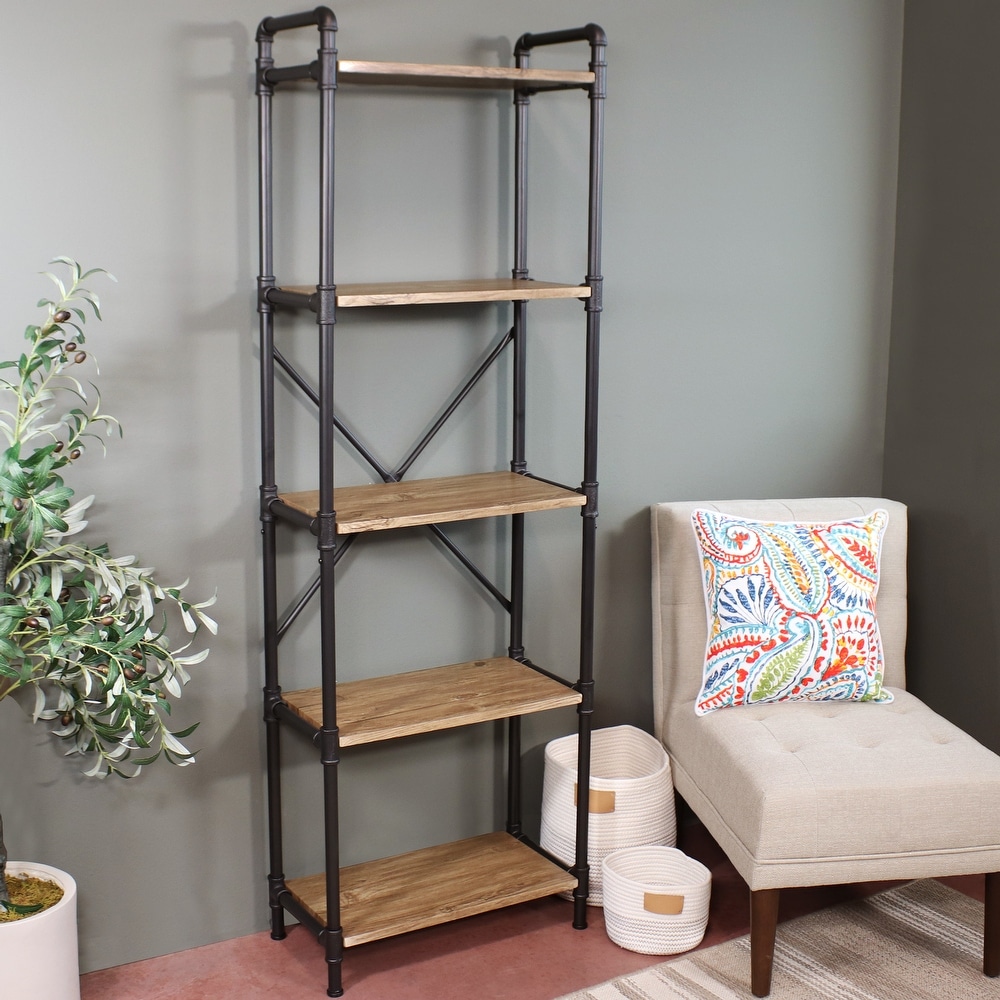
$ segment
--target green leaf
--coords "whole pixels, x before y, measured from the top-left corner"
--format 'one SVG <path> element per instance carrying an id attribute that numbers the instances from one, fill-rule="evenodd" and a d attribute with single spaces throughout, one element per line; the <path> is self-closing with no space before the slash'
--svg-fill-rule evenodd
<path id="1" fill-rule="evenodd" d="M 17 658 L 20 653 L 19 649 L 14 645 L 5 639 L 0 638 L 0 676 L 12 679 L 20 679 L 20 671 L 15 668 L 11 665 L 11 661 Z"/>
<path id="2" fill-rule="evenodd" d="M 8 903 L 0 903 L 0 907 L 20 915 L 25 915 L 37 912 L 41 910 L 44 904 L 40 903 L 36 904 L 17 904 L 10 902 Z"/>

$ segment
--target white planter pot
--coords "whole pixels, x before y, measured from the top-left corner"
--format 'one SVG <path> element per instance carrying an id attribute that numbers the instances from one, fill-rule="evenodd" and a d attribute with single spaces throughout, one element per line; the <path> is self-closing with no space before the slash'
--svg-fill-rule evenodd
<path id="1" fill-rule="evenodd" d="M 8 862 L 7 874 L 45 878 L 57 883 L 65 891 L 62 899 L 52 907 L 19 920 L 0 924 L 0 980 L 3 984 L 3 997 L 37 1000 L 80 1000 L 76 882 L 68 874 L 43 864 L 24 862 Z"/>

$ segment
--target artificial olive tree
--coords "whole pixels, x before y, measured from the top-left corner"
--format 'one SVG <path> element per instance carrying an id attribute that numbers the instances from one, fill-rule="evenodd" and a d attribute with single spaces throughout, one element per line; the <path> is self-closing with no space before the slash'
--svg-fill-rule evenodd
<path id="1" fill-rule="evenodd" d="M 0 363 L 0 437 L 6 440 L 0 467 L 0 702 L 16 694 L 35 722 L 45 722 L 66 746 L 66 753 L 92 759 L 85 775 L 131 777 L 158 758 L 183 766 L 195 759 L 182 741 L 195 727 L 173 732 L 168 726 L 171 704 L 189 678 L 185 668 L 204 659 L 208 651 L 189 652 L 190 644 L 175 649 L 167 630 L 179 621 L 188 634 L 217 627 L 204 611 L 216 598 L 195 604 L 182 598 L 184 586 L 159 585 L 152 569 L 137 567 L 134 555 L 114 556 L 105 544 L 93 546 L 80 539 L 93 496 L 78 500 L 61 475 L 84 455 L 87 445 L 121 431 L 117 420 L 101 411 L 100 393 L 80 380 L 93 362 L 85 348 L 86 315 L 101 318 L 98 296 L 82 284 L 93 275 L 111 276 L 99 268 L 84 272 L 75 261 L 61 257 L 52 262 L 68 270 L 68 282 L 48 271 L 59 295 L 38 302 L 46 318 L 25 330 L 26 348 L 18 359 Z M 0 817 L 0 908 L 10 907 L 5 876 L 6 854 Z"/>

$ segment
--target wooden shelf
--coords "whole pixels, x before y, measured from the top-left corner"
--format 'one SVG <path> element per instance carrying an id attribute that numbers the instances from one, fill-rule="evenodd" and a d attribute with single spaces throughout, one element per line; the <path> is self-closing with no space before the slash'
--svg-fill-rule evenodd
<path id="1" fill-rule="evenodd" d="M 335 489 L 334 503 L 337 515 L 337 533 L 346 534 L 499 516 L 518 513 L 583 506 L 587 502 L 584 494 L 511 472 L 492 472 L 453 477 L 445 477 Z M 319 494 L 315 491 L 280 494 L 279 500 L 292 509 L 313 518 L 318 514 Z"/>
<path id="2" fill-rule="evenodd" d="M 347 747 L 533 713 L 581 703 L 580 693 L 508 657 L 498 657 L 337 684 L 337 717 L 341 746 Z M 283 693 L 283 700 L 294 713 L 318 730 L 322 724 L 322 689 L 318 687 Z"/>
<path id="3" fill-rule="evenodd" d="M 537 281 L 530 279 L 503 278 L 499 279 L 478 279 L 361 283 L 346 283 L 337 286 L 335 300 L 337 307 L 345 308 L 532 300 L 549 299 L 585 299 L 591 296 L 590 286 Z M 315 294 L 315 286 L 281 286 L 280 291 L 306 297 Z"/>
<path id="4" fill-rule="evenodd" d="M 416 64 L 409 63 L 339 60 L 337 70 L 338 83 L 466 88 L 547 90 L 573 88 L 588 88 L 594 84 L 595 74 L 591 71 L 573 71 L 495 67 Z"/>
<path id="5" fill-rule="evenodd" d="M 341 916 L 345 946 L 350 947 L 574 889 L 577 879 L 506 833 L 494 833 L 346 868 L 341 871 Z M 290 880 L 286 883 L 292 894 L 321 925 L 327 924 L 325 874 Z"/>

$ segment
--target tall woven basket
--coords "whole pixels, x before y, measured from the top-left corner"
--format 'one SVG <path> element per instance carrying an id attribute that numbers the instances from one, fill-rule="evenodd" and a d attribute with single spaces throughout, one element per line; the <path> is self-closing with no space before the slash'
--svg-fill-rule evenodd
<path id="1" fill-rule="evenodd" d="M 660 742 L 647 733 L 630 725 L 595 730 L 592 735 L 589 810 L 588 861 L 590 868 L 588 904 L 603 905 L 602 859 L 621 848 L 649 845 L 673 846 L 676 841 L 676 818 L 670 760 Z M 543 788 L 540 846 L 567 865 L 575 861 L 578 735 L 572 735 L 551 741 L 546 747 Z"/>

